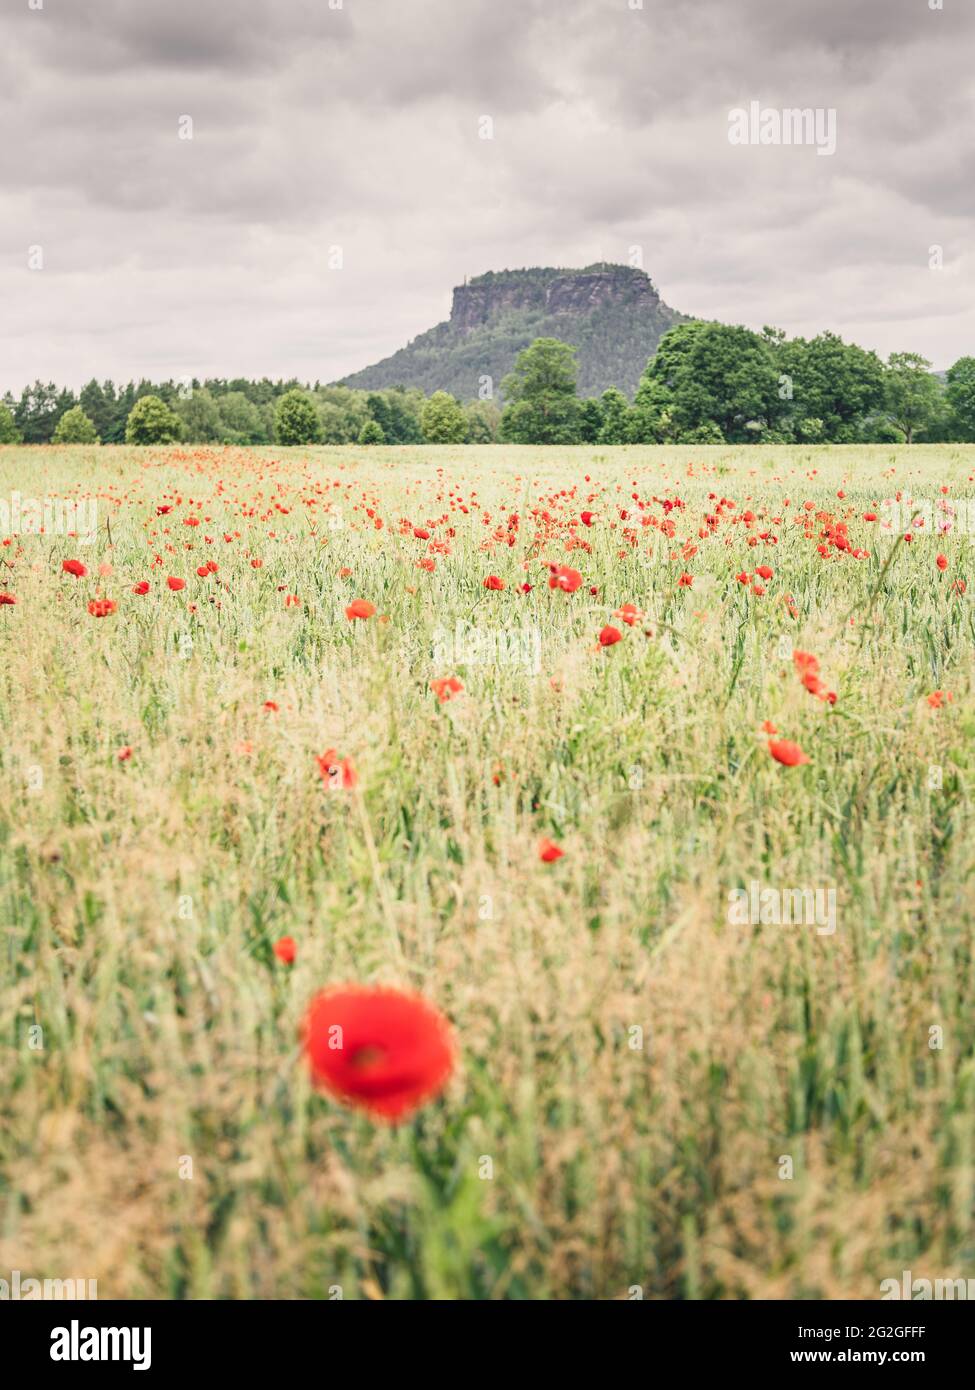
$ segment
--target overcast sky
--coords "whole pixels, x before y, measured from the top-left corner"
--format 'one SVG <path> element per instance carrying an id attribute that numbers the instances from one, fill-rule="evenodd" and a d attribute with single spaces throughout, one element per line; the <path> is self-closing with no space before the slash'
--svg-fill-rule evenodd
<path id="1" fill-rule="evenodd" d="M 278 376 L 331 380 L 378 360 L 449 315 L 451 286 L 488 269 L 630 260 L 634 245 L 665 300 L 684 313 L 807 334 L 828 328 L 880 351 L 920 350 L 941 369 L 975 348 L 972 235 L 975 230 L 975 1 L 922 0 L 642 0 L 523 0 L 0 0 L 0 391 L 39 377 L 77 386 L 91 377 Z M 729 111 L 755 101 L 763 107 L 836 109 L 836 154 L 821 157 L 813 146 L 730 145 Z M 943 248 L 943 269 L 931 269 L 932 246 Z M 42 248 L 43 270 L 28 268 L 34 247 Z"/>

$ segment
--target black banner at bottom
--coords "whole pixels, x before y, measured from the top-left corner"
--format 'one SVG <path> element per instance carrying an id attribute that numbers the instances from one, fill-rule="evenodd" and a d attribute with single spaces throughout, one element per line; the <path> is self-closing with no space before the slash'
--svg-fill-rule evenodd
<path id="1" fill-rule="evenodd" d="M 382 1362 L 380 1337 L 398 1322 L 403 1306 L 356 1302 L 300 1303 L 0 1302 L 0 1325 L 7 1353 L 13 1352 L 19 1373 L 59 1367 L 67 1380 L 81 1372 L 173 1375 L 188 1371 L 245 1371 L 252 1377 L 266 1371 L 278 1376 L 296 1350 L 295 1338 L 308 1338 L 306 1349 L 334 1336 L 343 1352 L 368 1349 L 371 1376 Z M 754 1369 L 784 1371 L 801 1367 L 870 1367 L 924 1369 L 955 1367 L 971 1341 L 971 1321 L 965 1301 L 917 1302 L 757 1303 L 644 1303 L 642 1307 L 587 1306 L 593 1334 L 611 1337 L 614 1355 L 631 1348 L 641 1357 L 666 1355 L 684 1369 L 744 1373 Z M 560 1350 L 575 1358 L 587 1329 L 578 1304 L 555 1304 L 541 1324 L 517 1326 L 529 1305 L 522 1304 L 511 1325 L 546 1362 L 549 1374 L 559 1366 Z M 498 1311 L 486 1317 L 478 1347 L 478 1369 L 486 1369 L 494 1345 L 500 1362 L 510 1369 L 511 1347 L 499 1336 Z M 427 1335 L 444 1334 L 464 1324 L 477 1305 L 437 1305 L 440 1315 Z M 404 1326 L 412 1359 L 421 1348 L 415 1303 Z M 565 1309 L 575 1310 L 565 1332 L 558 1330 Z M 397 1367 L 402 1370 L 404 1342 L 396 1339 Z"/>

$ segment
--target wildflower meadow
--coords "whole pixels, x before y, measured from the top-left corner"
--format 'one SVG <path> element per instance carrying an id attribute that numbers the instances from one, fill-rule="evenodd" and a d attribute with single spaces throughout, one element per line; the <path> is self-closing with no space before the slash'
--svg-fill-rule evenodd
<path id="1" fill-rule="evenodd" d="M 971 499 L 975 497 L 975 446 L 851 447 L 48 447 L 0 449 L 0 904 L 5 942 L 0 964 L 0 1269 L 97 1282 L 100 1297 L 124 1299 L 873 1299 L 904 1270 L 964 1273 L 974 1259 L 975 1017 Z"/>

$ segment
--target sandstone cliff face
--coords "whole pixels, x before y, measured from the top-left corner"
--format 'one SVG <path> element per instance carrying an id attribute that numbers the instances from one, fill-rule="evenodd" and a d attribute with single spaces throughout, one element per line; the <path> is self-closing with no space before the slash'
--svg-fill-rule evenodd
<path id="1" fill-rule="evenodd" d="M 529 310 L 546 315 L 571 314 L 586 315 L 608 304 L 627 305 L 635 312 L 656 310 L 661 302 L 659 296 L 645 272 L 624 267 L 611 267 L 604 270 L 545 272 L 550 278 L 528 279 L 515 273 L 509 278 L 505 273 L 484 277 L 454 289 L 450 326 L 465 335 L 495 320 L 507 310 Z"/>

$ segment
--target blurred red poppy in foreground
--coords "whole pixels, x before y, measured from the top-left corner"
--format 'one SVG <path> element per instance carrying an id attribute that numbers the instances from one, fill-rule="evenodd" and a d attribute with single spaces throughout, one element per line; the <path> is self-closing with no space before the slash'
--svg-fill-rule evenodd
<path id="1" fill-rule="evenodd" d="M 439 1011 L 421 996 L 386 987 L 338 986 L 321 991 L 311 1002 L 303 1024 L 303 1045 L 315 1086 L 342 1101 L 366 1109 L 375 1117 L 391 1122 L 399 1121 L 441 1091 L 454 1068 L 454 1054 L 449 1023 Z"/>
<path id="2" fill-rule="evenodd" d="M 773 758 L 781 764 L 791 767 L 810 763 L 811 759 L 805 754 L 797 744 L 789 740 L 782 739 L 770 741 L 768 745 L 769 751 Z"/>
<path id="3" fill-rule="evenodd" d="M 538 851 L 540 859 L 546 863 L 552 863 L 556 862 L 563 857 L 565 852 L 556 844 L 551 839 L 543 838 L 539 843 Z"/>
<path id="4" fill-rule="evenodd" d="M 316 758 L 320 774 L 328 790 L 352 790 L 358 785 L 358 777 L 351 759 L 339 757 L 336 749 L 331 748 Z"/>
<path id="5" fill-rule="evenodd" d="M 274 943 L 273 952 L 276 958 L 284 964 L 291 965 L 296 958 L 297 948 L 294 938 L 286 935 Z"/>
<path id="6" fill-rule="evenodd" d="M 550 565 L 549 587 L 553 590 L 561 590 L 568 593 L 575 593 L 582 584 L 582 575 L 577 569 L 564 565 Z"/>
<path id="7" fill-rule="evenodd" d="M 88 611 L 91 616 L 98 618 L 103 618 L 111 615 L 116 612 L 117 606 L 113 600 L 107 599 L 91 600 L 88 605 Z"/>
<path id="8" fill-rule="evenodd" d="M 348 621 L 362 620 L 366 620 L 372 617 L 376 611 L 375 606 L 369 601 L 362 599 L 356 599 L 346 607 L 345 612 Z"/>
<path id="9" fill-rule="evenodd" d="M 634 604 L 628 602 L 623 604 L 620 609 L 616 610 L 613 615 L 632 628 L 641 614 Z"/>
<path id="10" fill-rule="evenodd" d="M 464 690 L 463 684 L 455 677 L 436 678 L 430 682 L 430 687 L 441 702 L 445 703 Z"/>

